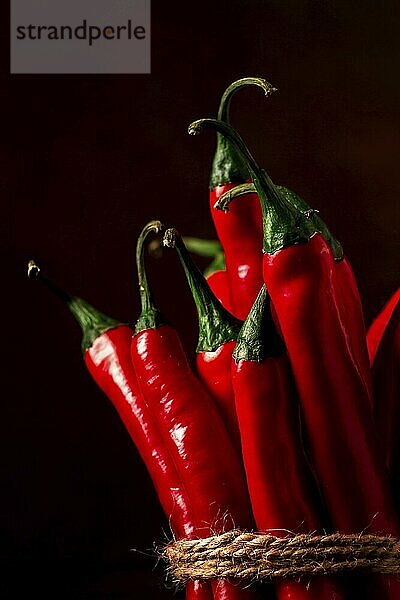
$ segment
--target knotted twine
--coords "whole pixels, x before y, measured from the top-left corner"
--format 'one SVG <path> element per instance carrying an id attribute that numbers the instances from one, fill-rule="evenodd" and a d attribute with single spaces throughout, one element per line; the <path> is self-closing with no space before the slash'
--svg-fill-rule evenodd
<path id="1" fill-rule="evenodd" d="M 337 533 L 326 535 L 302 534 L 286 537 L 277 537 L 272 535 L 231 530 L 227 532 L 202 539 L 180 540 L 170 543 L 162 550 L 161 555 L 166 562 L 169 577 L 178 586 L 185 584 L 189 579 L 206 580 L 224 578 L 258 581 L 274 578 L 283 578 L 288 577 L 299 578 L 320 575 L 343 574 L 355 571 L 366 571 L 391 575 L 400 573 L 400 540 L 390 536 L 359 534 L 346 535 Z"/>

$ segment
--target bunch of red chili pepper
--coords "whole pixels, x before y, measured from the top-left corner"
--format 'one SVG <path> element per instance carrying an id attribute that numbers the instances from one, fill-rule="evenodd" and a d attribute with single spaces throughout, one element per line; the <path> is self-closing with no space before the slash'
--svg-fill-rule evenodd
<path id="1" fill-rule="evenodd" d="M 33 261 L 28 269 L 65 301 L 82 327 L 84 360 L 94 380 L 113 403 L 145 463 L 175 537 L 205 537 L 234 528 L 267 531 L 279 537 L 308 532 L 375 533 L 399 536 L 400 444 L 400 408 L 399 385 L 400 345 L 400 291 L 396 292 L 366 335 L 361 303 L 354 275 L 338 241 L 332 235 L 319 214 L 294 192 L 274 184 L 264 169 L 260 168 L 235 130 L 229 124 L 229 104 L 234 93 L 246 85 L 258 86 L 268 95 L 275 89 L 262 78 L 244 78 L 229 86 L 222 97 L 217 120 L 203 119 L 190 124 L 189 133 L 197 134 L 206 127 L 217 131 L 217 145 L 210 182 L 210 209 L 220 243 L 187 239 L 187 247 L 177 231 L 153 220 L 143 230 L 137 243 L 137 261 L 142 310 L 134 329 L 107 317 L 82 300 L 59 289 L 42 275 Z M 299 581 L 278 579 L 268 586 L 242 588 L 234 581 L 192 582 L 187 585 L 186 596 L 197 600 L 273 597 L 283 600 L 320 600 L 352 598 L 400 599 L 400 579 L 376 576 L 372 577 L 322 577 Z M 191 369 L 176 331 L 167 323 L 152 298 L 145 271 L 145 246 L 149 234 L 162 234 L 164 246 L 177 249 L 198 311 L 199 331 L 195 372 Z M 190 257 L 188 249 L 214 258 L 205 279 Z"/>

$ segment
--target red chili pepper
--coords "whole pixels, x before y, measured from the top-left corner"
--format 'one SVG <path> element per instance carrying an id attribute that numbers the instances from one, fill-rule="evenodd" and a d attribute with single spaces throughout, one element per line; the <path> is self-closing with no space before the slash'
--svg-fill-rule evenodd
<path id="1" fill-rule="evenodd" d="M 335 272 L 338 292 L 337 301 L 343 324 L 347 329 L 347 339 L 349 350 L 360 373 L 369 399 L 371 408 L 373 409 L 372 381 L 366 341 L 366 333 L 361 300 L 355 277 L 350 264 L 344 255 L 340 244 L 331 234 L 323 220 L 319 217 L 318 210 L 313 209 L 298 195 L 285 187 L 274 185 L 270 180 L 270 183 L 278 194 L 298 211 L 313 223 L 316 231 L 320 232 L 331 247 L 337 263 Z M 221 195 L 216 204 L 216 209 L 228 212 L 230 204 L 233 198 L 257 192 L 254 183 L 246 183 L 237 186 Z M 279 330 L 279 324 L 276 318 L 276 324 Z"/>
<path id="2" fill-rule="evenodd" d="M 361 300 L 356 281 L 351 266 L 343 253 L 341 246 L 331 234 L 326 225 L 319 216 L 317 210 L 313 209 L 298 195 L 285 187 L 274 185 L 275 190 L 289 203 L 313 222 L 317 231 L 321 232 L 325 239 L 331 247 L 337 262 L 335 272 L 336 272 L 337 288 L 340 292 L 337 297 L 338 304 L 344 325 L 351 330 L 347 335 L 349 350 L 352 354 L 355 363 L 361 374 L 370 402 L 371 407 L 373 407 L 373 401 L 371 373 L 366 342 L 366 333 Z M 253 183 L 240 185 L 221 195 L 216 205 L 218 209 L 227 212 L 232 199 L 257 191 Z M 278 329 L 280 323 L 275 319 Z"/>
<path id="3" fill-rule="evenodd" d="M 257 295 L 262 284 L 262 225 L 260 205 L 256 194 L 252 193 L 246 195 L 241 203 L 237 203 L 226 217 L 215 209 L 215 204 L 221 195 L 233 188 L 239 183 L 248 182 L 248 172 L 244 163 L 230 142 L 223 136 L 217 133 L 217 147 L 213 162 L 210 180 L 210 194 L 209 198 L 211 214 L 217 233 L 225 253 L 226 267 L 230 290 L 232 311 L 235 316 L 241 319 L 245 319 Z M 224 93 L 221 99 L 218 114 L 218 119 L 225 122 L 229 122 L 229 109 L 232 96 L 240 89 L 249 85 L 259 86 L 267 96 L 276 90 L 265 79 L 248 77 L 239 80 L 231 84 Z"/>
<path id="4" fill-rule="evenodd" d="M 367 342 L 369 355 L 371 366 L 373 365 L 378 349 L 387 326 L 395 309 L 398 305 L 400 301 L 400 288 L 394 292 L 394 293 L 379 314 L 374 320 L 370 326 L 367 333 Z"/>
<path id="5" fill-rule="evenodd" d="M 160 222 L 151 222 L 143 230 L 138 240 L 137 255 L 142 312 L 137 322 L 131 349 L 131 356 L 141 389 L 158 421 L 164 436 L 168 439 L 170 452 L 173 457 L 179 476 L 188 490 L 196 519 L 196 535 L 204 538 L 212 532 L 218 533 L 233 527 L 251 527 L 252 519 L 245 481 L 241 466 L 221 419 L 213 402 L 191 370 L 177 334 L 173 328 L 165 324 L 151 297 L 144 268 L 143 246 L 148 233 L 161 230 Z M 243 590 L 225 580 L 214 583 L 215 598 L 224 599 L 253 597 L 253 590 Z"/>
<path id="6" fill-rule="evenodd" d="M 197 238 L 189 237 L 185 237 L 184 242 L 189 251 L 198 255 L 203 256 L 212 257 L 213 259 L 211 263 L 204 272 L 204 276 L 206 277 L 208 284 L 215 295 L 224 307 L 229 311 L 231 306 L 229 283 L 226 271 L 225 257 L 220 244 L 215 240 L 204 240 Z"/>
<path id="7" fill-rule="evenodd" d="M 344 255 L 341 260 L 337 260 L 335 264 L 335 274 L 337 283 L 339 310 L 341 312 L 344 326 L 347 330 L 349 350 L 354 359 L 362 379 L 369 402 L 370 407 L 374 407 L 371 370 L 366 339 L 366 331 L 362 303 L 357 284 L 352 268 L 347 258 Z"/>
<path id="8" fill-rule="evenodd" d="M 230 436 L 236 448 L 241 456 L 240 437 L 235 406 L 235 402 L 231 376 L 231 366 L 232 354 L 242 322 L 231 315 L 221 304 L 215 296 L 201 273 L 188 254 L 187 249 L 177 230 L 172 228 L 165 231 L 163 245 L 176 249 L 186 275 L 197 309 L 199 321 L 199 333 L 196 358 L 196 366 L 200 379 L 212 398 L 215 402 Z"/>
<path id="9" fill-rule="evenodd" d="M 221 303 L 228 311 L 231 305 L 229 284 L 226 271 L 224 270 L 216 270 L 209 274 L 206 279 L 210 288 Z"/>
<path id="10" fill-rule="evenodd" d="M 130 358 L 130 349 L 133 332 L 131 328 L 103 314 L 80 298 L 71 296 L 56 286 L 41 274 L 38 266 L 31 260 L 28 267 L 28 276 L 38 278 L 52 291 L 65 302 L 80 325 L 83 333 L 82 346 L 85 364 L 95 382 L 113 404 L 126 428 L 148 470 L 164 512 L 176 536 L 192 538 L 196 528 L 191 515 L 192 510 L 185 487 L 181 482 L 152 413 L 139 389 Z M 209 586 L 194 581 L 187 585 L 186 600 L 211 600 L 212 594 Z"/>
<path id="11" fill-rule="evenodd" d="M 239 334 L 232 362 L 233 381 L 248 487 L 257 528 L 261 531 L 271 530 L 274 535 L 285 537 L 291 533 L 323 532 L 320 509 L 317 505 L 317 491 L 302 446 L 297 398 L 291 370 L 283 342 L 277 332 L 271 316 L 268 294 L 263 286 Z M 331 578 L 323 577 L 304 582 L 286 581 L 277 581 L 276 586 L 277 597 L 281 600 L 315 600 L 343 598 L 337 585 Z"/>
<path id="12" fill-rule="evenodd" d="M 344 314 L 339 311 L 341 289 L 337 274 L 337 264 L 332 248 L 320 232 L 313 216 L 304 214 L 287 201 L 274 186 L 266 173 L 260 170 L 239 136 L 226 124 L 207 119 L 193 123 L 190 127 L 191 133 L 198 133 L 203 125 L 212 126 L 234 143 L 245 159 L 260 199 L 263 212 L 264 240 L 263 277 L 278 318 L 294 374 L 306 425 L 311 456 L 322 492 L 334 526 L 341 532 L 367 531 L 399 535 L 399 528 L 391 496 L 387 474 L 379 447 L 370 407 L 370 400 L 364 380 L 352 354 L 348 340 L 352 324 L 344 322 Z M 387 588 L 381 587 L 379 598 L 400 598 L 400 579 L 386 578 Z"/>
<path id="13" fill-rule="evenodd" d="M 396 497 L 399 498 L 400 490 L 400 302 L 397 302 L 383 333 L 378 347 L 373 365 L 373 379 L 375 406 L 375 417 L 378 431 L 378 435 L 385 452 L 386 463 L 391 474 Z"/>

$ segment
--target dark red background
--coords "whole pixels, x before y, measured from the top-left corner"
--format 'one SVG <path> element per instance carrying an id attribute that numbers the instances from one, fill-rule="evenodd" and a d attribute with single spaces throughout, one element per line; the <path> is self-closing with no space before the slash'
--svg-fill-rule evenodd
<path id="1" fill-rule="evenodd" d="M 4 570 L 0 577 L 1 598 L 20 598 L 26 590 L 57 599 L 169 597 L 162 587 L 161 569 L 153 571 L 155 559 L 129 549 L 151 552 L 153 540 L 166 540 L 168 529 L 142 464 L 112 407 L 92 383 L 81 361 L 79 329 L 63 306 L 38 285 L 26 281 L 26 261 L 33 256 L 51 278 L 119 320 L 134 320 L 139 312 L 134 263 L 134 241 L 145 221 L 158 217 L 189 235 L 214 236 L 207 208 L 208 173 L 215 139 L 210 131 L 195 139 L 185 133 L 191 119 L 215 115 L 220 94 L 231 81 L 245 75 L 263 75 L 279 88 L 279 94 L 267 101 L 255 88 L 242 91 L 232 103 L 232 121 L 274 179 L 303 195 L 311 205 L 318 208 L 344 246 L 358 277 L 368 322 L 399 283 L 399 229 L 400 79 L 399 2 L 290 1 L 204 1 L 196 5 L 154 1 L 152 9 L 152 75 L 100 76 L 9 76 L 8 71 L 8 16 L 2 19 L 3 68 L 0 91 L 2 114 L 0 178 L 3 190 L 3 278 L 2 347 L 5 357 L 1 405 L 5 410 L 1 422 L 1 557 Z M 181 333 L 190 352 L 196 337 L 196 317 L 175 256 L 169 255 L 148 267 L 160 305 Z"/>

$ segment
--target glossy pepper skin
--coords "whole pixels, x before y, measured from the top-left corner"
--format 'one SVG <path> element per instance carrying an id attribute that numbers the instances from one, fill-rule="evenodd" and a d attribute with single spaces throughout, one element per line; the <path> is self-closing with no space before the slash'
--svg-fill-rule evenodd
<path id="1" fill-rule="evenodd" d="M 127 326 L 121 325 L 107 331 L 95 339 L 92 345 L 85 351 L 84 361 L 94 381 L 112 402 L 142 458 L 151 477 L 166 515 L 172 523 L 175 534 L 191 537 L 195 531 L 190 516 L 190 508 L 185 492 L 180 483 L 176 470 L 150 410 L 139 388 L 130 358 L 130 349 L 133 330 Z"/>
<path id="2" fill-rule="evenodd" d="M 141 390 L 158 422 L 182 482 L 188 491 L 196 524 L 195 534 L 204 538 L 212 532 L 222 532 L 234 526 L 248 528 L 253 524 L 244 475 L 239 460 L 216 408 L 210 397 L 192 372 L 177 334 L 173 328 L 163 324 L 163 319 L 151 299 L 144 268 L 143 244 L 148 234 L 153 231 L 159 231 L 162 225 L 158 222 L 151 222 L 144 229 L 138 241 L 137 253 L 139 281 L 142 303 L 142 312 L 136 326 L 131 348 L 131 357 Z M 213 583 L 214 598 L 221 600 L 252 598 L 255 592 L 250 589 L 242 589 L 226 581 L 221 580 Z"/>
<path id="3" fill-rule="evenodd" d="M 397 534 L 398 528 L 387 484 L 386 470 L 383 465 L 365 387 L 349 355 L 346 339 L 337 310 L 335 264 L 330 248 L 318 233 L 306 244 L 288 247 L 264 258 L 264 277 L 276 309 L 295 376 L 309 435 L 312 457 L 333 523 L 340 531 L 347 532 L 365 530 Z M 337 470 L 338 464 L 346 465 L 345 469 Z"/>
<path id="4" fill-rule="evenodd" d="M 82 348 L 85 364 L 94 381 L 113 404 L 138 451 L 146 467 L 155 488 L 161 505 L 175 535 L 190 538 L 194 536 L 195 526 L 191 516 L 191 508 L 187 492 L 182 484 L 157 424 L 139 388 L 130 357 L 130 349 L 133 329 L 103 314 L 82 299 L 71 296 L 40 275 L 41 281 L 66 303 L 80 325 L 83 333 Z M 213 597 L 209 585 L 194 581 L 186 585 L 186 600 L 212 600 Z M 28 272 L 29 276 L 39 278 L 40 268 L 31 260 Z"/>
<path id="5" fill-rule="evenodd" d="M 382 310 L 374 320 L 368 329 L 367 336 L 367 343 L 371 367 L 373 364 L 380 344 L 388 324 L 394 311 L 400 302 L 400 288 L 395 291 Z"/>
<path id="6" fill-rule="evenodd" d="M 231 375 L 231 365 L 232 355 L 236 342 L 232 340 L 223 343 L 213 350 L 198 351 L 196 355 L 196 366 L 197 372 L 201 381 L 216 404 L 221 416 L 230 436 L 231 440 L 239 454 L 241 446 L 240 437 L 237 419 Z"/>
<path id="7" fill-rule="evenodd" d="M 311 208 L 300 196 L 285 187 L 274 185 L 275 191 L 284 198 L 287 202 L 313 222 L 316 231 L 320 231 L 331 247 L 336 260 L 337 299 L 338 306 L 348 342 L 348 349 L 364 383 L 371 407 L 373 408 L 372 380 L 366 340 L 366 333 L 361 300 L 355 277 L 350 264 L 344 255 L 340 245 L 330 232 L 316 210 Z M 247 194 L 256 191 L 254 183 L 239 185 L 220 196 L 216 206 L 218 210 L 228 211 L 233 199 Z M 276 324 L 279 329 L 279 323 L 276 317 Z"/>
<path id="8" fill-rule="evenodd" d="M 221 304 L 213 293 L 204 277 L 192 260 L 182 239 L 176 229 L 171 228 L 165 231 L 163 242 L 164 246 L 175 248 L 185 272 L 194 300 L 197 309 L 199 322 L 199 335 L 196 353 L 196 364 L 197 372 L 201 381 L 215 403 L 239 456 L 241 456 L 240 440 L 231 375 L 231 366 L 232 354 L 242 322 L 233 317 Z"/>
<path id="9" fill-rule="evenodd" d="M 268 294 L 263 286 L 239 334 L 237 345 L 233 354 L 232 373 L 247 481 L 254 516 L 258 531 L 272 530 L 274 535 L 285 537 L 290 533 L 323 532 L 320 508 L 317 504 L 317 492 L 302 446 L 297 398 L 290 366 L 282 340 L 278 335 L 271 315 Z M 277 581 L 275 587 L 278 600 L 330 600 L 343 598 L 339 588 L 332 578 L 323 577 L 302 582 L 290 581 Z"/>
<path id="10" fill-rule="evenodd" d="M 131 361 L 130 352 L 133 330 L 127 326 L 122 325 L 107 331 L 95 339 L 92 345 L 85 352 L 84 357 L 85 363 L 93 379 L 112 402 L 141 456 L 149 473 L 164 511 L 176 536 L 190 538 L 194 536 L 195 526 L 191 516 L 192 510 L 186 489 L 183 485 L 153 416 L 140 391 Z M 208 585 L 197 581 L 190 581 L 186 587 L 186 600 L 212 600 L 213 596 Z"/>
<path id="11" fill-rule="evenodd" d="M 249 311 L 262 282 L 262 259 L 260 242 L 262 238 L 261 229 L 261 223 L 258 198 L 254 193 L 244 197 L 245 203 L 245 210 L 241 203 L 236 203 L 234 209 L 224 216 L 213 207 L 221 195 L 234 188 L 235 184 L 218 186 L 218 187 L 210 191 L 210 207 L 212 211 L 214 225 L 223 246 L 226 258 L 226 270 L 230 293 L 232 313 L 239 319 L 245 319 Z"/>
<path id="12" fill-rule="evenodd" d="M 369 400 L 369 404 L 372 410 L 374 405 L 372 383 L 372 378 L 366 338 L 366 331 L 362 303 L 355 277 L 351 266 L 346 256 L 339 260 L 335 261 L 335 273 L 337 284 L 338 309 L 341 315 L 343 326 L 347 336 L 349 353 L 353 358 L 359 372 Z"/>
<path id="13" fill-rule="evenodd" d="M 262 257 L 261 253 L 262 243 L 262 223 L 260 206 L 256 193 L 250 193 L 243 197 L 243 201 L 235 205 L 227 215 L 223 215 L 215 208 L 215 204 L 221 195 L 232 189 L 237 185 L 248 181 L 248 172 L 240 157 L 231 143 L 218 132 L 217 137 L 217 146 L 211 171 L 209 200 L 211 215 L 225 254 L 226 268 L 230 292 L 232 313 L 239 319 L 245 319 L 262 285 Z M 231 98 L 240 89 L 249 85 L 259 86 L 267 96 L 276 90 L 265 79 L 247 77 L 234 82 L 226 90 L 221 99 L 218 114 L 218 119 L 225 122 L 229 122 L 229 111 Z"/>
<path id="14" fill-rule="evenodd" d="M 177 334 L 170 326 L 165 325 L 154 329 L 148 329 L 136 334 L 132 342 L 131 355 L 141 388 L 163 428 L 168 431 L 170 452 L 174 457 L 180 475 L 193 492 L 193 504 L 199 516 L 199 525 L 196 534 L 204 536 L 210 529 L 225 530 L 239 523 L 250 524 L 251 520 L 242 470 L 227 433 L 212 401 L 190 370 Z"/>
<path id="15" fill-rule="evenodd" d="M 210 288 L 213 292 L 221 304 L 228 310 L 230 310 L 231 303 L 230 294 L 229 284 L 227 275 L 226 270 L 216 270 L 207 275 L 206 279 Z"/>
<path id="16" fill-rule="evenodd" d="M 249 170 L 261 201 L 263 213 L 264 239 L 263 277 L 278 319 L 294 374 L 308 436 L 311 459 L 334 527 L 342 533 L 361 531 L 399 535 L 399 527 L 392 500 L 388 477 L 377 438 L 367 389 L 350 349 L 347 336 L 351 328 L 343 327 L 343 315 L 339 310 L 341 289 L 338 281 L 335 258 L 332 247 L 321 234 L 313 217 L 303 213 L 287 202 L 275 187 L 265 172 L 260 170 L 241 139 L 232 129 L 223 124 L 207 119 L 190 125 L 194 134 L 205 124 L 217 128 L 233 141 L 246 159 Z M 393 577 L 379 579 L 379 590 L 373 590 L 371 598 L 400 598 L 400 580 Z"/>
<path id="17" fill-rule="evenodd" d="M 390 472 L 398 510 L 400 512 L 399 498 L 400 494 L 400 303 L 397 303 L 386 326 L 378 347 L 372 368 L 375 405 L 375 416 L 378 432 L 378 436 L 384 449 L 386 463 Z"/>

